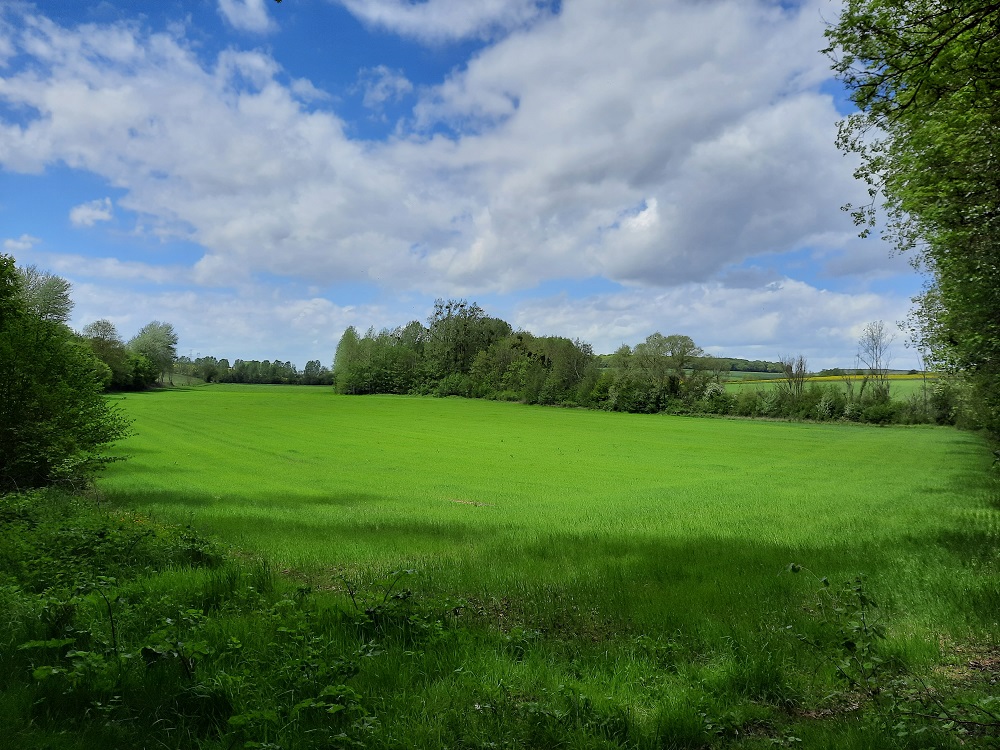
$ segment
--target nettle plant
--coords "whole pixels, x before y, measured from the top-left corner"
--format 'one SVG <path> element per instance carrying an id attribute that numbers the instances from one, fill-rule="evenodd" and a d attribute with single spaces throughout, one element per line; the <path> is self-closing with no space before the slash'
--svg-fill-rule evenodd
<path id="1" fill-rule="evenodd" d="M 1000 736 L 1000 697 L 971 692 L 969 700 L 964 698 L 959 687 L 953 684 L 933 684 L 930 680 L 910 669 L 903 659 L 889 652 L 885 614 L 869 591 L 865 578 L 859 575 L 839 587 L 833 587 L 827 577 L 820 577 L 793 562 L 786 570 L 795 574 L 805 571 L 816 578 L 820 585 L 815 603 L 805 608 L 816 627 L 809 634 L 787 626 L 797 639 L 831 660 L 835 672 L 847 689 L 840 697 L 849 704 L 873 709 L 869 716 L 901 737 L 937 732 L 959 735 Z"/>

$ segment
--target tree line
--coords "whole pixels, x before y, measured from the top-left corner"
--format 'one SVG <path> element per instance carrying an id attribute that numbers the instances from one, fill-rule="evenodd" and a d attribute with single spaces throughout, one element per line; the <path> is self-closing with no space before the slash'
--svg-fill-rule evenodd
<path id="1" fill-rule="evenodd" d="M 335 354 L 333 377 L 335 389 L 341 394 L 404 393 L 445 396 L 453 395 L 540 404 L 602 406 L 625 411 L 659 411 L 669 399 L 691 400 L 699 397 L 706 383 L 731 367 L 730 361 L 706 357 L 688 336 L 654 334 L 633 349 L 625 346 L 611 356 L 597 356 L 588 342 L 556 336 L 538 336 L 526 331 L 515 331 L 508 322 L 488 315 L 475 301 L 438 299 L 426 326 L 416 320 L 396 329 L 369 330 L 361 336 L 353 326 L 344 331 Z"/>
<path id="2" fill-rule="evenodd" d="M 157 383 L 170 382 L 175 374 L 201 379 L 207 383 L 333 385 L 332 371 L 317 360 L 309 361 L 301 372 L 291 362 L 246 360 L 236 359 L 231 365 L 228 359 L 211 356 L 200 356 L 194 359 L 176 354 L 178 338 L 171 324 L 157 321 L 147 324 L 129 341 L 124 341 L 110 321 L 102 319 L 85 326 L 79 335 L 105 367 L 99 367 L 102 382 L 107 390 L 116 391 L 143 390 Z"/>
<path id="3" fill-rule="evenodd" d="M 122 339 L 113 323 L 104 318 L 84 326 L 80 334 L 81 341 L 87 345 L 99 363 L 99 372 L 102 384 L 108 390 L 124 391 L 144 389 L 171 376 L 174 368 L 178 338 L 171 324 L 155 320 L 142 327 L 136 335 L 127 342 Z"/>
<path id="4" fill-rule="evenodd" d="M 247 360 L 237 359 L 231 364 L 227 358 L 219 359 L 213 356 L 200 356 L 194 359 L 186 356 L 179 356 L 174 362 L 174 372 L 203 380 L 207 383 L 264 384 L 321 385 L 333 385 L 333 372 L 318 360 L 310 360 L 300 372 L 291 361 Z"/>
<path id="5" fill-rule="evenodd" d="M 938 381 L 926 392 L 902 401 L 891 400 L 888 373 L 890 334 L 882 320 L 868 324 L 859 340 L 856 368 L 833 383 L 810 382 L 806 359 L 801 356 L 766 362 L 708 356 L 688 335 L 652 333 L 636 346 L 623 345 L 611 355 L 596 355 L 589 344 L 579 340 L 514 330 L 507 322 L 487 315 L 477 303 L 464 300 L 437 300 L 426 325 L 416 320 L 395 329 L 369 329 L 361 336 L 353 326 L 345 331 L 336 350 L 332 375 L 336 392 L 353 395 L 382 393 L 469 397 L 547 405 L 577 406 L 633 413 L 703 414 L 823 420 L 835 419 L 879 423 L 955 423 L 960 393 L 951 381 Z M 729 392 L 724 384 L 732 372 L 764 372 L 777 376 L 764 388 Z"/>

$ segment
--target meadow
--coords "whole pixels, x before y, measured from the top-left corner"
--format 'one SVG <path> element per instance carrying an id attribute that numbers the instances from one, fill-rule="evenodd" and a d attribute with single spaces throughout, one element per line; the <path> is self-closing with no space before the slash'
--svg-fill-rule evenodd
<path id="1" fill-rule="evenodd" d="M 805 739 L 810 747 L 931 747 L 964 741 L 937 727 L 907 734 L 859 709 L 858 681 L 843 669 L 844 642 L 861 649 L 888 673 L 934 675 L 994 647 L 998 606 L 996 541 L 1000 523 L 990 451 L 977 436 L 948 428 L 868 426 L 620 414 L 481 401 L 394 396 L 343 397 L 321 387 L 209 386 L 129 394 L 119 403 L 135 421 L 134 434 L 117 449 L 130 460 L 112 466 L 98 485 L 102 501 L 162 521 L 188 524 L 271 561 L 282 577 L 348 609 L 360 600 L 386 605 L 404 588 L 407 600 L 462 612 L 463 635 L 416 647 L 400 642 L 350 683 L 370 700 L 388 737 L 404 731 L 411 746 L 486 746 L 498 731 L 513 746 L 618 747 L 771 746 Z M 569 720 L 585 697 L 590 719 Z M 545 743 L 535 736 L 538 721 L 548 726 Z"/>
<path id="2" fill-rule="evenodd" d="M 777 570 L 793 560 L 826 573 L 872 572 L 875 560 L 862 550 L 881 550 L 906 538 L 936 532 L 971 511 L 965 488 L 978 466 L 954 459 L 983 452 L 974 437 L 951 430 L 919 429 L 889 431 L 840 425 L 687 419 L 528 407 L 493 402 L 390 396 L 342 399 L 322 389 L 214 386 L 206 388 L 132 395 L 122 402 L 136 421 L 136 434 L 119 448 L 130 460 L 113 467 L 101 484 L 103 493 L 166 520 L 183 520 L 270 555 L 288 566 L 316 572 L 328 567 L 417 567 L 461 590 L 474 585 L 515 587 L 533 583 L 580 585 L 620 576 L 612 588 L 670 580 L 676 560 L 710 578 L 738 558 Z M 699 566 L 690 565 L 691 555 L 705 558 Z M 654 577 L 632 573 L 645 570 L 660 571 Z"/>
<path id="3" fill-rule="evenodd" d="M 925 388 L 929 390 L 933 388 L 937 380 L 937 375 L 931 374 L 926 376 L 919 374 L 914 375 L 898 373 L 888 375 L 890 386 L 890 397 L 895 400 L 904 400 L 916 394 L 921 394 Z M 746 390 L 775 387 L 782 381 L 781 376 L 774 373 L 732 373 L 730 378 L 725 383 L 726 390 L 731 393 L 739 393 Z M 812 376 L 805 379 L 806 388 L 813 384 L 823 386 L 833 384 L 845 388 L 843 376 Z M 860 388 L 862 375 L 849 376 L 856 382 L 855 388 Z"/>

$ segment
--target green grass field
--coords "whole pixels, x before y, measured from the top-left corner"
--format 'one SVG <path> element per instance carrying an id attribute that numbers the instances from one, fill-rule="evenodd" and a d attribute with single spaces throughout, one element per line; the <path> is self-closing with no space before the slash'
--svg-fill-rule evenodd
<path id="1" fill-rule="evenodd" d="M 894 374 L 889 376 L 891 398 L 898 400 L 904 400 L 915 394 L 921 393 L 924 388 L 932 389 L 936 381 L 936 376 L 908 375 Z M 731 393 L 739 393 L 743 391 L 775 387 L 781 380 L 781 376 L 771 373 L 735 373 L 725 383 L 726 390 Z M 844 388 L 842 379 L 838 377 L 827 376 L 806 378 L 806 388 L 813 384 L 823 386 L 831 384 Z M 860 377 L 854 377 L 859 384 L 855 387 L 860 387 Z"/>
<path id="2" fill-rule="evenodd" d="M 382 708 L 397 724 L 417 727 L 414 744 L 431 747 L 435 736 L 455 741 L 441 719 L 470 694 L 487 701 L 500 683 L 524 698 L 569 687 L 642 725 L 672 713 L 692 724 L 692 739 L 655 746 L 702 747 L 713 736 L 698 718 L 709 707 L 772 727 L 789 724 L 814 747 L 882 747 L 890 735 L 864 733 L 852 716 L 834 711 L 832 722 L 808 722 L 787 706 L 821 704 L 836 680 L 831 660 L 802 646 L 793 633 L 819 632 L 815 606 L 822 576 L 838 586 L 862 574 L 888 635 L 883 648 L 918 669 L 954 659 L 950 644 L 993 644 L 998 606 L 996 541 L 1000 526 L 990 452 L 976 436 L 945 428 L 897 428 L 632 415 L 467 400 L 384 396 L 342 397 L 323 387 L 209 386 L 129 395 L 120 404 L 135 421 L 134 435 L 117 449 L 130 460 L 112 465 L 98 487 L 105 498 L 163 520 L 189 522 L 247 550 L 264 552 L 292 577 L 337 595 L 403 568 L 416 571 L 406 579 L 419 597 L 463 597 L 485 630 L 481 641 L 438 656 L 438 666 L 412 665 L 402 655 L 383 670 L 358 677 L 360 687 L 384 696 Z M 773 730 L 739 746 L 773 746 Z M 789 563 L 801 564 L 814 575 L 788 573 Z"/>

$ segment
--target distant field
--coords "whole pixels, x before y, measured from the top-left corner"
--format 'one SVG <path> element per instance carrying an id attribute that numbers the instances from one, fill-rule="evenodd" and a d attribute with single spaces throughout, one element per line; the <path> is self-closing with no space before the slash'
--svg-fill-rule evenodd
<path id="1" fill-rule="evenodd" d="M 927 375 L 889 374 L 891 398 L 898 399 L 904 399 L 915 393 L 920 393 L 924 387 L 932 388 L 937 376 Z M 739 375 L 752 375 L 758 377 L 730 377 L 725 386 L 728 392 L 735 393 L 748 389 L 775 387 L 776 383 L 782 379 L 780 375 L 761 373 L 742 373 Z M 820 385 L 834 384 L 844 388 L 843 378 L 839 376 L 824 376 L 806 378 L 807 386 L 814 383 Z M 851 376 L 859 386 L 863 376 Z"/>
<path id="2" fill-rule="evenodd" d="M 444 590 L 507 593 L 554 586 L 576 593 L 617 614 L 685 620 L 710 615 L 730 617 L 784 601 L 792 584 L 779 571 L 793 560 L 825 575 L 844 576 L 863 571 L 892 584 L 919 567 L 922 581 L 954 575 L 942 535 L 966 533 L 980 518 L 995 518 L 975 480 L 990 461 L 976 437 L 945 428 L 901 429 L 630 415 L 453 399 L 336 396 L 323 387 L 210 386 L 129 396 L 120 402 L 136 421 L 135 434 L 120 449 L 132 459 L 112 467 L 101 484 L 103 492 L 163 518 L 192 521 L 238 543 L 266 551 L 286 565 L 314 570 L 417 567 Z M 923 602 L 907 615 L 920 620 L 957 606 L 948 593 L 909 586 L 899 596 Z"/>

